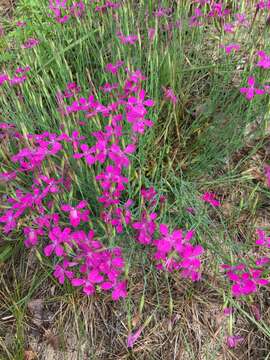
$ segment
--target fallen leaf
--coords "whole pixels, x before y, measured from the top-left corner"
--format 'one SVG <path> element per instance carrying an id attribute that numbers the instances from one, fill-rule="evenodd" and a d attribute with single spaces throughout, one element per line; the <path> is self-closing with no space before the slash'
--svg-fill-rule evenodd
<path id="1" fill-rule="evenodd" d="M 24 351 L 24 360 L 35 360 L 37 359 L 37 355 L 31 348 L 29 349 Z"/>
<path id="2" fill-rule="evenodd" d="M 61 343 L 60 336 L 58 335 L 53 334 L 51 330 L 46 330 L 44 336 L 49 345 L 55 350 L 59 350 L 59 348 Z"/>
<path id="3" fill-rule="evenodd" d="M 43 323 L 43 315 L 44 301 L 41 299 L 33 299 L 35 300 L 31 300 L 28 304 L 28 308 L 30 312 L 32 315 L 32 321 L 37 327 L 41 327 Z"/>

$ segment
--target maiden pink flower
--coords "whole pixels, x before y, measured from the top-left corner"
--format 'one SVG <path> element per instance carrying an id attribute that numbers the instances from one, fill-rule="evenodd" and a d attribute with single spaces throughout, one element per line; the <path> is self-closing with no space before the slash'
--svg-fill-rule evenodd
<path id="1" fill-rule="evenodd" d="M 156 34 L 156 29 L 154 28 L 149 28 L 148 31 L 148 38 L 150 42 L 153 42 L 154 39 Z"/>
<path id="2" fill-rule="evenodd" d="M 265 90 L 261 89 L 255 87 L 255 78 L 251 76 L 251 77 L 248 78 L 248 83 L 249 87 L 246 87 L 240 88 L 240 91 L 243 95 L 244 93 L 247 100 L 252 100 L 256 94 L 259 95 L 261 95 L 265 93 Z"/>
<path id="3" fill-rule="evenodd" d="M 25 27 L 26 26 L 26 22 L 24 21 L 18 21 L 17 23 L 16 21 L 16 26 L 19 27 Z"/>
<path id="4" fill-rule="evenodd" d="M 21 45 L 21 48 L 24 49 L 28 49 L 32 48 L 36 46 L 40 43 L 40 41 L 34 38 L 29 38 L 25 43 Z"/>
<path id="5" fill-rule="evenodd" d="M 64 243 L 68 241 L 70 236 L 71 230 L 70 228 L 66 228 L 62 231 L 60 227 L 54 227 L 49 233 L 49 238 L 52 242 L 44 248 L 44 253 L 46 257 L 51 256 L 51 255 L 54 251 L 56 255 L 60 257 L 64 255 L 64 249 L 63 247 Z"/>
<path id="6" fill-rule="evenodd" d="M 124 63 L 123 61 L 119 60 L 114 64 L 110 63 L 105 66 L 105 70 L 108 72 L 112 72 L 110 73 L 115 74 L 117 73 L 119 69 Z"/>
<path id="7" fill-rule="evenodd" d="M 178 101 L 177 97 L 174 93 L 174 91 L 170 88 L 163 88 L 164 92 L 164 99 L 169 100 L 172 104 L 176 105 L 176 104 Z"/>
<path id="8" fill-rule="evenodd" d="M 270 237 L 266 237 L 265 232 L 263 230 L 259 229 L 257 231 L 258 239 L 256 241 L 256 245 L 264 246 L 265 247 L 270 248 Z"/>
<path id="9" fill-rule="evenodd" d="M 226 274 L 228 278 L 232 281 L 231 292 L 232 290 L 232 295 L 236 297 L 245 296 L 255 293 L 258 289 L 258 286 L 265 286 L 270 282 L 266 279 L 262 278 L 263 272 L 260 270 L 249 268 L 245 265 L 241 264 L 237 266 L 231 267 L 225 264 L 221 267 L 226 270 Z"/>
<path id="10" fill-rule="evenodd" d="M 240 46 L 239 44 L 231 43 L 233 44 L 229 44 L 225 46 L 226 45 L 221 45 L 221 47 L 225 49 L 226 54 L 230 54 L 234 49 L 234 51 L 238 51 L 240 50 Z"/>
<path id="11" fill-rule="evenodd" d="M 9 78 L 8 77 L 6 74 L 0 74 L 0 87 L 6 80 L 7 82 Z"/>
<path id="12" fill-rule="evenodd" d="M 43 235 L 44 233 L 42 229 L 36 229 L 29 227 L 25 227 L 24 229 L 24 233 L 26 238 L 24 242 L 25 246 L 28 248 L 32 246 L 34 246 L 38 244 L 38 239 L 39 235 Z"/>
<path id="13" fill-rule="evenodd" d="M 147 214 L 145 210 L 142 215 L 142 216 L 141 220 L 132 224 L 132 227 L 138 231 L 138 234 L 137 239 L 139 243 L 146 245 L 152 243 L 153 239 L 153 236 L 156 229 L 156 225 L 155 220 L 157 217 L 157 213 L 153 213 Z"/>
<path id="14" fill-rule="evenodd" d="M 260 59 L 257 63 L 256 66 L 259 67 L 266 69 L 269 69 L 270 67 L 270 56 L 266 55 L 267 54 L 263 51 L 258 51 L 257 54 Z"/>
<path id="15" fill-rule="evenodd" d="M 201 199 L 206 202 L 210 204 L 215 207 L 217 207 L 221 206 L 221 203 L 216 199 L 216 195 L 214 193 L 206 192 L 202 195 Z"/>
<path id="16" fill-rule="evenodd" d="M 126 281 L 123 281 L 119 282 L 115 285 L 113 290 L 112 293 L 112 299 L 115 301 L 120 300 L 118 299 L 127 297 Z"/>
<path id="17" fill-rule="evenodd" d="M 244 338 L 240 336 L 235 336 L 236 335 L 232 336 L 228 336 L 227 339 L 227 343 L 228 347 L 233 348 L 234 348 L 240 343 L 244 340 Z"/>
<path id="18" fill-rule="evenodd" d="M 133 34 L 125 36 L 120 32 L 118 33 L 117 34 L 118 38 L 119 38 L 121 43 L 124 44 L 129 44 L 134 45 L 139 39 L 137 35 L 131 35 Z"/>
<path id="19" fill-rule="evenodd" d="M 137 331 L 132 334 L 132 333 L 128 335 L 127 342 L 127 347 L 129 348 L 133 348 L 134 345 L 137 340 L 140 336 L 142 332 L 143 328 L 142 327 L 137 330 Z"/>
<path id="20" fill-rule="evenodd" d="M 77 206 L 73 207 L 71 205 L 67 204 L 61 206 L 61 209 L 65 212 L 69 212 L 69 216 L 70 224 L 74 227 L 78 227 L 80 223 L 81 222 L 85 222 L 89 221 L 89 210 L 79 211 L 85 208 L 88 205 L 86 201 L 81 201 Z"/>
<path id="21" fill-rule="evenodd" d="M 60 266 L 59 264 L 55 265 L 53 275 L 59 282 L 59 283 L 63 285 L 65 280 L 65 278 L 68 278 L 70 280 L 72 280 L 74 276 L 74 272 L 66 269 L 68 269 L 68 267 L 76 265 L 76 263 L 72 263 L 64 259 L 63 263 Z"/>
<path id="22" fill-rule="evenodd" d="M 8 210 L 3 214 L 5 215 L 0 216 L 0 223 L 5 223 L 4 229 L 4 233 L 8 233 L 14 229 L 15 227 L 16 229 L 17 224 L 16 220 L 19 216 L 12 210 Z"/>

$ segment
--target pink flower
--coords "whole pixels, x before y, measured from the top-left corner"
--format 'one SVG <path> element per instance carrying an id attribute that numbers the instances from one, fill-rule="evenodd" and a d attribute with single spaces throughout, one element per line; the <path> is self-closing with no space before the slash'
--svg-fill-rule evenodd
<path id="1" fill-rule="evenodd" d="M 82 16 L 85 11 L 85 6 L 83 2 L 81 1 L 77 2 L 73 2 L 72 6 L 70 8 L 70 12 L 73 16 L 78 17 L 82 17 Z"/>
<path id="2" fill-rule="evenodd" d="M 77 206 L 73 207 L 68 204 L 62 205 L 61 208 L 64 212 L 69 212 L 69 216 L 70 224 L 74 227 L 78 227 L 80 223 L 80 222 L 84 222 L 89 221 L 89 210 L 80 211 L 80 210 L 85 208 L 88 205 L 86 201 L 81 201 Z"/>
<path id="3" fill-rule="evenodd" d="M 120 31 L 117 35 L 120 40 L 121 43 L 124 44 L 129 44 L 134 45 L 139 39 L 137 35 L 131 35 L 133 34 L 125 36 L 124 36 Z"/>
<path id="4" fill-rule="evenodd" d="M 270 248 L 270 237 L 266 237 L 265 232 L 262 230 L 259 229 L 255 232 L 257 232 L 258 238 L 256 241 L 256 245 L 264 246 L 265 247 Z"/>
<path id="5" fill-rule="evenodd" d="M 153 242 L 154 246 L 156 246 L 157 250 L 155 254 L 155 259 L 159 261 L 157 268 L 161 270 L 164 269 L 170 271 L 177 270 L 181 270 L 181 275 L 183 278 L 187 278 L 193 281 L 199 280 L 201 276 L 200 270 L 201 262 L 199 257 L 205 250 L 199 245 L 193 246 L 190 242 L 194 234 L 193 230 L 187 232 L 184 237 L 183 234 L 182 229 L 176 230 L 170 233 L 167 225 L 161 223 L 160 228 L 161 237 Z"/>
<path id="6" fill-rule="evenodd" d="M 253 77 L 249 77 L 248 79 L 248 83 L 249 87 L 240 88 L 240 92 L 243 94 L 245 94 L 247 100 L 251 100 L 256 95 L 254 94 L 261 95 L 265 93 L 265 90 L 261 89 L 255 87 L 255 78 Z"/>
<path id="7" fill-rule="evenodd" d="M 38 40 L 34 38 L 29 38 L 25 43 L 21 45 L 22 50 L 23 49 L 27 49 L 32 48 L 39 44 L 39 40 Z"/>
<path id="8" fill-rule="evenodd" d="M 21 27 L 25 27 L 26 26 L 26 22 L 24 21 L 18 21 L 16 24 L 16 26 Z"/>
<path id="9" fill-rule="evenodd" d="M 117 73 L 119 69 L 124 63 L 124 62 L 119 60 L 114 64 L 112 64 L 110 63 L 105 66 L 105 70 L 108 72 L 112 72 L 110 73 L 115 74 Z"/>
<path id="10" fill-rule="evenodd" d="M 66 269 L 68 269 L 68 267 L 76 265 L 76 263 L 67 261 L 65 258 L 60 266 L 59 264 L 55 265 L 53 275 L 58 280 L 60 284 L 64 284 L 65 278 L 68 278 L 69 280 L 73 279 L 74 275 L 74 272 Z"/>
<path id="11" fill-rule="evenodd" d="M 5 74 L 0 74 L 0 86 L 6 81 L 8 81 L 8 76 Z"/>
<path id="12" fill-rule="evenodd" d="M 115 301 L 119 300 L 121 298 L 125 298 L 127 295 L 126 285 L 126 281 L 120 281 L 122 282 L 118 282 L 114 287 L 112 294 L 112 299 Z"/>
<path id="13" fill-rule="evenodd" d="M 156 29 L 154 28 L 149 28 L 148 31 L 148 38 L 150 42 L 153 42 L 156 32 Z"/>
<path id="14" fill-rule="evenodd" d="M 223 27 L 224 31 L 228 33 L 233 33 L 234 31 L 234 24 L 229 23 L 225 23 Z"/>
<path id="15" fill-rule="evenodd" d="M 147 113 L 147 111 L 145 107 L 150 107 L 154 106 L 154 101 L 150 99 L 146 100 L 144 100 L 145 96 L 145 91 L 141 90 L 138 95 L 138 98 L 131 96 L 128 98 L 127 111 L 126 115 L 127 119 L 128 122 L 132 123 L 132 129 L 134 133 L 138 133 L 143 134 L 145 130 L 145 127 L 149 127 L 153 126 L 153 122 L 151 120 L 145 119 L 145 117 Z"/>
<path id="16" fill-rule="evenodd" d="M 177 97 L 174 93 L 174 91 L 170 88 L 164 88 L 164 97 L 165 99 L 170 101 L 171 102 L 172 102 L 175 106 L 178 101 Z"/>
<path id="17" fill-rule="evenodd" d="M 119 84 L 117 83 L 109 84 L 111 83 L 105 83 L 104 86 L 100 87 L 101 90 L 105 93 L 109 93 L 118 88 L 119 86 Z"/>
<path id="18" fill-rule="evenodd" d="M 233 312 L 233 308 L 231 307 L 228 307 L 224 308 L 223 312 L 225 316 L 230 316 Z"/>
<path id="19" fill-rule="evenodd" d="M 195 8 L 194 13 L 194 15 L 190 17 L 189 22 L 189 26 L 192 27 L 199 27 L 203 25 L 203 22 L 199 21 L 201 20 L 199 19 L 204 17 L 202 12 L 200 8 Z"/>
<path id="20" fill-rule="evenodd" d="M 105 190 L 109 190 L 112 186 L 116 187 L 116 190 L 121 191 L 125 190 L 125 186 L 124 184 L 128 183 L 128 178 L 125 177 L 121 175 L 121 170 L 120 168 L 116 166 L 108 165 L 103 173 L 100 173 L 100 174 L 96 176 L 96 180 L 100 181 L 101 187 Z"/>
<path id="21" fill-rule="evenodd" d="M 140 336 L 142 332 L 143 328 L 141 328 L 143 327 L 139 328 L 136 332 L 132 334 L 132 333 L 128 335 L 127 342 L 127 347 L 129 348 L 133 348 L 134 345 L 137 340 Z"/>
<path id="22" fill-rule="evenodd" d="M 265 69 L 269 69 L 270 67 L 270 57 L 263 51 L 258 51 L 257 54 L 258 55 L 260 59 L 256 65 L 258 67 L 264 68 Z"/>
<path id="23" fill-rule="evenodd" d="M 17 224 L 16 219 L 20 216 L 12 210 L 7 210 L 4 215 L 3 214 L 0 218 L 0 223 L 5 223 L 4 229 L 4 233 L 8 233 L 14 229 L 15 227 L 16 229 Z"/>
<path id="24" fill-rule="evenodd" d="M 267 184 L 270 189 L 270 167 L 269 165 L 265 165 L 264 169 L 265 171 L 265 175 L 267 178 Z"/>
<path id="25" fill-rule="evenodd" d="M 242 296 L 246 296 L 256 292 L 259 285 L 265 286 L 270 282 L 266 279 L 262 278 L 262 271 L 257 269 L 247 268 L 245 264 L 240 264 L 240 265 L 233 267 L 227 265 L 223 265 L 223 268 L 226 269 L 226 275 L 233 283 L 231 288 L 233 296 L 238 297 Z"/>
<path id="26" fill-rule="evenodd" d="M 216 199 L 216 195 L 214 193 L 206 192 L 202 195 L 201 199 L 206 202 L 207 202 L 212 205 L 212 206 L 217 207 L 221 206 L 220 202 Z"/>
<path id="27" fill-rule="evenodd" d="M 266 265 L 270 263 L 270 258 L 268 257 L 260 257 L 257 261 L 256 259 L 256 263 L 255 261 L 256 266 L 262 266 Z"/>
<path id="28" fill-rule="evenodd" d="M 42 229 L 34 229 L 29 227 L 25 227 L 24 229 L 24 233 L 26 238 L 24 242 L 24 243 L 27 248 L 33 246 L 37 245 L 38 241 L 38 237 L 39 235 L 43 235 L 44 233 Z"/>
<path id="29" fill-rule="evenodd" d="M 157 215 L 156 213 L 152 213 L 148 214 L 145 212 L 143 212 L 141 220 L 132 224 L 132 227 L 138 231 L 138 235 L 137 238 L 138 242 L 145 245 L 148 244 L 152 243 L 153 239 L 153 237 L 156 227 L 155 218 L 156 220 Z"/>
<path id="30" fill-rule="evenodd" d="M 71 232 L 71 228 L 66 228 L 62 231 L 60 227 L 54 227 L 49 233 L 49 239 L 51 240 L 51 244 L 47 245 L 44 249 L 44 253 L 46 257 L 51 256 L 51 255 L 54 251 L 56 255 L 60 257 L 64 255 L 64 251 L 63 244 L 69 240 L 69 236 Z"/>
<path id="31" fill-rule="evenodd" d="M 233 348 L 235 348 L 238 344 L 244 340 L 244 338 L 240 336 L 228 336 L 227 339 L 227 343 L 228 347 Z"/>
<path id="32" fill-rule="evenodd" d="M 222 45 L 220 46 L 224 48 L 226 53 L 229 54 L 234 50 L 237 51 L 241 50 L 240 49 L 240 45 L 238 44 L 233 43 L 228 45 L 224 46 L 226 45 Z"/>

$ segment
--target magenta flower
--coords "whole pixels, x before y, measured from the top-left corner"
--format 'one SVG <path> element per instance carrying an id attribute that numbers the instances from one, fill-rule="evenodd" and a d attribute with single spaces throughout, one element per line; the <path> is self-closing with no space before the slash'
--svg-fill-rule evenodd
<path id="1" fill-rule="evenodd" d="M 16 220 L 19 216 L 12 210 L 7 210 L 4 215 L 3 214 L 0 218 L 0 223 L 5 223 L 4 229 L 4 233 L 8 233 L 11 231 L 15 228 L 16 228 L 17 224 Z"/>
<path id="2" fill-rule="evenodd" d="M 43 235 L 44 233 L 42 229 L 34 229 L 29 227 L 25 227 L 24 229 L 24 233 L 26 238 L 24 242 L 25 246 L 28 248 L 32 246 L 33 246 L 37 245 L 38 241 L 38 239 L 39 235 Z"/>
<path id="3" fill-rule="evenodd" d="M 270 282 L 266 279 L 262 278 L 262 271 L 255 269 L 248 269 L 245 264 L 241 264 L 233 267 L 226 265 L 221 266 L 226 270 L 226 275 L 233 283 L 231 288 L 233 296 L 238 297 L 242 296 L 246 296 L 256 292 L 259 285 L 264 286 Z"/>
<path id="4" fill-rule="evenodd" d="M 229 316 L 233 314 L 233 308 L 231 307 L 228 307 L 224 308 L 223 312 L 225 316 Z"/>
<path id="5" fill-rule="evenodd" d="M 265 234 L 266 233 L 262 230 L 259 229 L 255 232 L 257 232 L 258 238 L 256 241 L 256 245 L 259 245 L 265 247 L 270 248 L 270 237 L 266 237 Z"/>
<path id="6" fill-rule="evenodd" d="M 234 24 L 229 23 L 225 23 L 223 26 L 224 31 L 227 33 L 233 33 L 235 29 L 235 28 Z"/>
<path id="7" fill-rule="evenodd" d="M 221 203 L 216 199 L 216 195 L 214 193 L 206 192 L 202 195 L 201 199 L 206 202 L 207 202 L 212 205 L 212 206 L 217 207 L 221 206 Z"/>
<path id="8" fill-rule="evenodd" d="M 167 101 L 168 100 L 175 105 L 178 101 L 177 97 L 174 93 L 174 91 L 170 88 L 165 88 L 163 89 L 164 91 L 164 97 Z"/>
<path id="9" fill-rule="evenodd" d="M 86 278 L 73 278 L 71 282 L 73 286 L 83 286 L 83 292 L 88 296 L 90 296 L 94 294 L 95 292 L 95 284 L 101 283 L 102 282 L 104 278 L 103 277 L 97 269 L 92 269 L 88 274 Z"/>
<path id="10" fill-rule="evenodd" d="M 268 0 L 261 0 L 257 3 L 256 7 L 259 9 L 268 9 L 269 11 L 270 7 L 270 1 Z"/>
<path id="11" fill-rule="evenodd" d="M 265 165 L 264 169 L 265 171 L 265 175 L 267 178 L 267 184 L 270 189 L 270 167 L 269 165 Z"/>
<path id="12" fill-rule="evenodd" d="M 67 278 L 70 280 L 72 280 L 74 276 L 74 272 L 66 269 L 68 269 L 68 267 L 76 265 L 76 263 L 71 263 L 69 262 L 65 259 L 62 264 L 62 266 L 58 264 L 56 266 L 55 264 L 53 275 L 58 280 L 60 284 L 64 284 L 65 278 Z"/>
<path id="13" fill-rule="evenodd" d="M 194 15 L 190 17 L 189 22 L 189 26 L 192 27 L 199 27 L 203 25 L 203 23 L 204 22 L 200 21 L 200 18 L 204 19 L 202 18 L 204 17 L 202 12 L 200 8 L 195 8 L 194 13 Z"/>
<path id="14" fill-rule="evenodd" d="M 153 126 L 153 122 L 151 120 L 145 119 L 145 117 L 147 113 L 145 106 L 147 107 L 151 107 L 154 105 L 154 101 L 150 99 L 148 100 L 144 100 L 145 96 L 145 91 L 141 90 L 138 95 L 138 98 L 132 97 L 132 96 L 128 98 L 127 111 L 126 115 L 127 119 L 128 122 L 132 123 L 132 129 L 134 133 L 138 133 L 143 134 L 145 130 L 145 127 L 151 127 Z"/>
<path id="15" fill-rule="evenodd" d="M 225 46 L 226 45 L 221 45 L 221 47 L 225 49 L 226 54 L 230 54 L 233 50 L 238 51 L 240 50 L 240 46 L 239 44 L 231 43 L 233 44 L 229 44 Z"/>
<path id="16" fill-rule="evenodd" d="M 252 100 L 255 95 L 261 95 L 265 93 L 265 90 L 261 89 L 255 87 L 255 78 L 253 77 L 249 77 L 248 79 L 248 83 L 249 87 L 246 87 L 240 88 L 240 91 L 243 95 L 244 93 L 247 100 Z"/>
<path id="17" fill-rule="evenodd" d="M 203 254 L 204 250 L 202 246 L 198 245 L 194 246 L 189 243 L 185 245 L 183 249 L 180 253 L 183 260 L 178 263 L 178 266 L 183 269 L 181 272 L 181 277 L 190 279 L 193 281 L 197 281 L 200 279 L 201 275 L 199 271 L 201 265 L 201 261 L 198 257 Z"/>
<path id="18" fill-rule="evenodd" d="M 0 87 L 6 80 L 7 82 L 9 78 L 8 77 L 6 74 L 0 74 Z"/>
<path id="19" fill-rule="evenodd" d="M 119 84 L 117 83 L 109 84 L 111 83 L 105 83 L 104 86 L 100 87 L 101 90 L 105 93 L 109 93 L 118 88 L 119 86 Z"/>
<path id="20" fill-rule="evenodd" d="M 238 344 L 244 340 L 244 338 L 240 336 L 228 336 L 227 339 L 227 343 L 228 347 L 233 348 L 235 348 Z"/>
<path id="21" fill-rule="evenodd" d="M 115 301 L 119 300 L 121 298 L 125 298 L 127 295 L 126 285 L 126 281 L 122 281 L 120 282 L 119 282 L 115 285 L 113 290 L 112 293 L 112 299 Z"/>
<path id="22" fill-rule="evenodd" d="M 143 328 L 142 327 L 137 330 L 137 331 L 132 334 L 132 333 L 128 335 L 127 342 L 127 347 L 129 348 L 133 348 L 134 345 L 137 340 L 140 336 L 142 332 Z"/>
<path id="23" fill-rule="evenodd" d="M 16 178 L 17 174 L 17 172 L 16 171 L 12 171 L 10 172 L 6 172 L 0 173 L 0 183 L 1 181 L 3 182 L 7 182 L 12 180 Z"/>
<path id="24" fill-rule="evenodd" d="M 154 28 L 149 28 L 148 31 L 148 38 L 150 42 L 153 42 L 154 38 L 156 34 L 156 29 Z"/>
<path id="25" fill-rule="evenodd" d="M 154 188 L 155 187 L 151 187 L 147 189 L 146 188 L 142 188 L 141 191 L 141 195 L 143 199 L 143 200 L 149 202 L 149 206 L 152 206 L 156 204 L 156 199 L 157 193 Z"/>
<path id="26" fill-rule="evenodd" d="M 260 257 L 257 261 L 256 259 L 256 263 L 255 261 L 256 266 L 262 266 L 266 265 L 270 263 L 270 258 L 268 257 Z"/>
<path id="27" fill-rule="evenodd" d="M 67 0 L 50 0 L 49 7 L 50 11 L 51 9 L 52 14 L 49 14 L 49 16 L 53 16 L 55 20 L 59 23 L 64 23 L 68 21 L 70 17 L 67 6 Z"/>
<path id="28" fill-rule="evenodd" d="M 124 44 L 129 44 L 134 45 L 139 39 L 137 35 L 131 35 L 133 34 L 125 36 L 120 32 L 118 33 L 117 34 L 118 38 L 119 38 L 121 43 Z"/>
<path id="29" fill-rule="evenodd" d="M 142 214 L 141 220 L 132 224 L 132 227 L 138 231 L 138 234 L 137 239 L 139 243 L 146 245 L 152 243 L 153 239 L 153 236 L 156 229 L 156 225 L 155 220 L 157 216 L 157 214 L 156 213 L 152 213 L 148 214 L 145 210 Z"/>
<path id="30" fill-rule="evenodd" d="M 130 162 L 127 155 L 129 155 L 135 152 L 136 150 L 136 146 L 133 144 L 128 144 L 124 150 L 121 149 L 120 146 L 116 145 L 117 144 L 112 144 L 108 151 L 108 157 L 114 162 L 115 166 L 124 167 L 128 167 Z"/>
<path id="31" fill-rule="evenodd" d="M 70 224 L 74 227 L 78 227 L 80 223 L 81 222 L 85 222 L 89 221 L 89 210 L 79 211 L 85 208 L 88 205 L 86 201 L 81 201 L 77 206 L 73 207 L 71 205 L 67 204 L 62 205 L 61 208 L 64 212 L 69 212 L 69 216 Z"/>
<path id="32" fill-rule="evenodd" d="M 81 146 L 80 147 L 83 152 L 84 153 L 76 153 L 72 156 L 76 159 L 79 159 L 84 157 L 88 165 L 93 165 L 96 161 L 94 154 L 93 156 L 94 151 L 93 148 L 88 148 L 90 147 L 86 144 L 81 144 Z"/>
<path id="33" fill-rule="evenodd" d="M 68 242 L 71 231 L 71 229 L 70 228 L 66 228 L 62 231 L 60 227 L 54 227 L 49 233 L 49 239 L 51 240 L 51 244 L 47 245 L 44 249 L 44 253 L 46 257 L 51 256 L 51 255 L 54 251 L 56 255 L 60 257 L 64 255 L 64 250 L 63 246 L 65 242 Z"/>
<path id="34" fill-rule="evenodd" d="M 257 54 L 260 59 L 256 65 L 258 67 L 264 68 L 265 69 L 269 69 L 270 67 L 270 57 L 263 51 L 258 51 Z"/>
<path id="35" fill-rule="evenodd" d="M 100 174 L 96 176 L 96 180 L 100 181 L 101 186 L 103 190 L 108 190 L 113 186 L 115 186 L 117 191 L 122 191 L 126 188 L 124 184 L 128 183 L 128 178 L 125 177 L 121 175 L 121 170 L 120 168 L 116 166 L 108 165 L 103 173 L 100 173 Z"/>
<path id="36" fill-rule="evenodd" d="M 30 71 L 30 67 L 29 66 L 25 66 L 27 67 L 21 68 L 20 67 L 15 70 L 15 76 L 14 74 L 13 78 L 9 78 L 9 83 L 11 86 L 19 84 L 21 84 L 27 80 L 27 75 L 25 74 Z"/>
<path id="37" fill-rule="evenodd" d="M 80 18 L 78 17 L 82 17 L 82 16 L 85 11 L 85 6 L 83 2 L 84 1 L 81 1 L 77 2 L 73 2 L 72 6 L 70 8 L 70 13 L 74 16 Z"/>
<path id="38" fill-rule="evenodd" d="M 124 62 L 120 60 L 119 60 L 114 64 L 112 64 L 110 63 L 105 66 L 105 70 L 108 72 L 111 72 L 112 74 L 116 74 L 121 66 L 125 63 Z"/>
<path id="39" fill-rule="evenodd" d="M 26 22 L 24 21 L 18 21 L 16 24 L 16 26 L 21 27 L 25 27 L 26 26 Z"/>
<path id="40" fill-rule="evenodd" d="M 39 40 L 38 40 L 34 38 L 29 38 L 25 43 L 21 45 L 21 48 L 24 49 L 28 49 L 32 48 L 36 46 L 40 43 Z"/>

